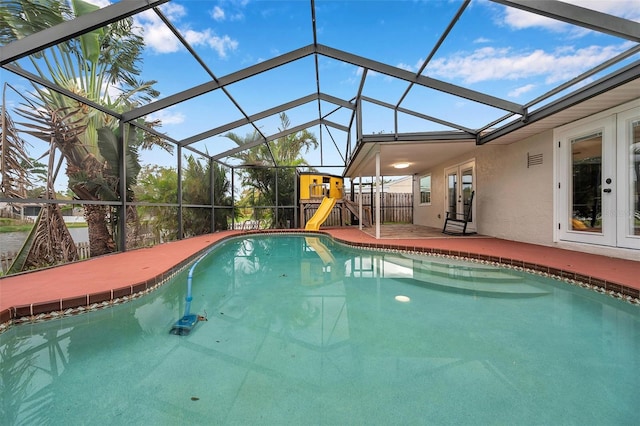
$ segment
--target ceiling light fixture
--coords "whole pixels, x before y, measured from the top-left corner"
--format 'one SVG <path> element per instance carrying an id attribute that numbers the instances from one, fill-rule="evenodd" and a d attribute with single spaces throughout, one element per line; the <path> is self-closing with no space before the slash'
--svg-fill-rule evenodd
<path id="1" fill-rule="evenodd" d="M 410 165 L 410 163 L 406 162 L 400 162 L 402 163 L 397 163 L 392 166 L 397 169 L 401 169 L 408 168 Z"/>

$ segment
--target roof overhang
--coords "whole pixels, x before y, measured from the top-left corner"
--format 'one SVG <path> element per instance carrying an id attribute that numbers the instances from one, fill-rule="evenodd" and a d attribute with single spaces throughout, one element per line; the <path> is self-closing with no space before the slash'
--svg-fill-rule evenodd
<path id="1" fill-rule="evenodd" d="M 376 176 L 376 153 L 380 151 L 380 176 L 397 176 L 418 174 L 428 172 L 431 168 L 472 151 L 479 145 L 485 144 L 498 145 L 512 144 L 530 137 L 635 100 L 640 105 L 640 63 L 621 71 L 618 76 L 604 80 L 608 85 L 596 82 L 570 95 L 561 98 L 538 109 L 528 117 L 528 121 L 516 120 L 498 129 L 485 132 L 477 138 L 465 132 L 442 132 L 418 134 L 402 134 L 390 135 L 386 134 L 364 135 L 354 151 L 354 154 L 345 169 L 344 177 Z M 409 163 L 408 168 L 397 169 L 392 166 L 400 163 Z"/>
<path id="2" fill-rule="evenodd" d="M 401 140 L 380 140 L 382 135 L 371 135 L 363 140 L 358 146 L 356 153 L 346 169 L 344 175 L 353 178 L 360 176 L 376 176 L 376 154 L 380 152 L 380 176 L 394 176 L 411 175 L 425 171 L 436 165 L 471 151 L 476 147 L 476 141 L 461 133 L 464 138 L 456 138 L 446 139 L 443 133 L 439 139 L 435 133 L 430 135 L 424 135 L 422 139 L 413 141 Z M 406 168 L 395 168 L 402 164 L 407 164 Z M 420 137 L 416 133 L 414 137 Z"/>

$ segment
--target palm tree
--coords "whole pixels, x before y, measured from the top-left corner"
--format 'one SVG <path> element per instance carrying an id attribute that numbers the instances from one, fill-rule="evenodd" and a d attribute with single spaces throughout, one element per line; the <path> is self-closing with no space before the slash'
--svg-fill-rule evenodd
<path id="1" fill-rule="evenodd" d="M 173 204 L 177 203 L 178 191 L 178 174 L 175 168 L 155 165 L 145 165 L 141 171 L 135 188 L 136 198 L 140 201 L 152 204 Z M 175 207 L 163 206 L 144 205 L 140 207 L 140 214 L 148 232 L 152 233 L 155 242 L 163 242 L 177 238 L 178 212 Z"/>
<path id="2" fill-rule="evenodd" d="M 318 144 L 316 136 L 306 130 L 289 134 L 269 143 L 265 143 L 251 149 L 239 153 L 234 156 L 241 160 L 247 168 L 243 170 L 242 185 L 246 187 L 255 189 L 254 205 L 276 205 L 276 200 L 278 205 L 295 205 L 295 174 L 296 167 L 309 165 L 301 155 L 308 152 L 312 148 L 317 148 Z M 259 140 L 261 136 L 257 130 L 243 138 L 231 132 L 224 135 L 240 146 Z M 277 227 L 283 227 L 287 222 L 292 223 L 294 211 L 289 209 L 276 215 L 274 209 L 270 210 L 272 218 L 278 217 Z M 290 127 L 290 122 L 285 112 L 279 114 L 280 122 L 279 132 L 283 132 Z M 266 167 L 274 162 L 282 168 Z M 278 192 L 276 198 L 276 179 Z"/>
<path id="3" fill-rule="evenodd" d="M 30 160 L 27 152 L 26 141 L 20 137 L 19 133 L 7 109 L 6 111 L 4 98 L 6 86 L 6 83 L 3 88 L 3 99 L 0 116 L 0 194 L 8 198 L 25 198 L 28 186 L 27 171 Z"/>
<path id="4" fill-rule="evenodd" d="M 182 192 L 184 202 L 188 204 L 208 205 L 212 203 L 209 184 L 211 173 L 211 168 L 208 163 L 202 164 L 194 155 L 187 155 L 186 160 L 187 166 L 184 170 Z M 186 236 L 200 235 L 211 232 L 211 208 L 188 208 L 183 210 L 184 232 Z M 230 183 L 223 168 L 214 162 L 213 167 L 214 179 L 213 196 L 216 206 L 231 206 Z M 214 225 L 216 231 L 228 229 L 228 217 L 233 216 L 233 209 L 215 208 Z"/>
<path id="5" fill-rule="evenodd" d="M 159 96 L 152 86 L 155 82 L 138 81 L 140 58 L 144 43 L 140 36 L 132 32 L 133 21 L 130 17 L 42 51 L 29 57 L 33 67 L 42 78 L 47 79 L 59 86 L 118 112 L 125 111 Z M 16 112 L 30 121 L 23 124 L 27 131 L 55 147 L 66 161 L 66 171 L 72 191 L 80 200 L 97 201 L 113 201 L 131 196 L 132 192 L 128 189 L 126 194 L 119 194 L 118 175 L 118 163 L 104 156 L 113 140 L 108 134 L 116 135 L 118 124 L 114 118 L 58 93 L 33 84 L 34 90 L 30 100 Z M 96 6 L 81 0 L 72 0 L 68 3 L 54 0 L 5 0 L 0 7 L 0 43 L 5 44 L 40 30 L 97 10 Z M 85 209 L 92 257 L 116 250 L 113 222 L 109 223 L 108 218 L 113 216 L 108 206 L 97 204 L 86 204 Z M 132 133 L 126 139 L 131 143 L 128 148 L 128 177 L 135 176 L 136 149 L 157 142 Z M 110 90 L 119 88 L 120 94 L 112 97 Z M 108 143 L 101 142 L 100 137 L 110 139 Z M 152 126 L 160 123 L 146 123 Z"/>
<path id="6" fill-rule="evenodd" d="M 59 205 L 55 204 L 49 204 L 40 209 L 37 221 L 31 230 L 24 245 L 12 263 L 7 272 L 9 274 L 32 268 L 42 267 L 64 262 L 76 260 L 77 256 L 76 246 L 65 225 Z M 26 143 L 21 137 L 8 112 L 4 107 L 7 84 L 3 88 L 2 127 L 0 158 L 0 193 L 9 198 L 21 199 L 27 196 L 27 189 L 34 164 L 39 164 L 29 158 L 26 151 Z M 50 198 L 54 193 L 52 176 L 48 175 L 46 180 L 45 197 Z M 49 171 L 53 168 L 53 155 L 49 155 Z"/>

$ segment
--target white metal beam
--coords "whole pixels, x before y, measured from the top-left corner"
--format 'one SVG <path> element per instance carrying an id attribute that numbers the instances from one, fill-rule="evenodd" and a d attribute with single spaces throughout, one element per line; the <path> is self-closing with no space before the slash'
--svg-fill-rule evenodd
<path id="1" fill-rule="evenodd" d="M 174 105 L 187 100 L 248 78 L 305 57 L 314 53 L 312 44 L 310 45 L 284 54 L 219 78 L 215 81 L 207 82 L 146 105 L 132 110 L 123 114 L 123 120 L 129 121 L 152 113 Z"/>
<path id="2" fill-rule="evenodd" d="M 365 58 L 323 45 L 317 45 L 317 53 L 328 57 L 362 67 L 366 69 L 373 70 L 386 75 L 433 89 L 500 109 L 520 114 L 524 114 L 524 108 L 522 105 L 456 85 L 421 75 L 417 76 L 415 73 L 383 63 Z"/>
<path id="3" fill-rule="evenodd" d="M 389 103 L 385 102 L 375 99 L 363 96 L 361 100 L 365 101 L 400 112 L 433 122 L 452 128 L 460 130 L 471 134 L 475 134 L 477 132 L 474 130 L 454 123 L 439 119 L 435 117 L 424 114 L 405 108 L 400 107 L 396 108 L 396 106 Z"/>
<path id="4" fill-rule="evenodd" d="M 597 81 L 592 83 L 577 91 L 573 92 L 538 109 L 530 114 L 526 123 L 519 121 L 513 122 L 479 137 L 478 145 L 484 144 L 510 133 L 527 125 L 553 115 L 573 106 L 616 88 L 617 87 L 640 78 L 640 60 L 639 60 Z"/>

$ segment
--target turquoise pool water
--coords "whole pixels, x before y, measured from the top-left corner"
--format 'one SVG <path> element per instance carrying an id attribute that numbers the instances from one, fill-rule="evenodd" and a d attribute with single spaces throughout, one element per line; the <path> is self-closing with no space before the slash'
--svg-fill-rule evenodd
<path id="1" fill-rule="evenodd" d="M 637 425 L 640 382 L 640 307 L 578 287 L 518 271 L 434 257 L 356 250 L 323 238 L 288 235 L 229 240 L 208 254 L 194 271 L 192 311 L 209 317 L 186 336 L 171 335 L 168 331 L 185 310 L 186 271 L 148 296 L 112 308 L 38 324 L 17 326 L 0 335 L 0 424 L 98 424 L 175 425 L 179 424 L 280 425 L 511 424 Z"/>

